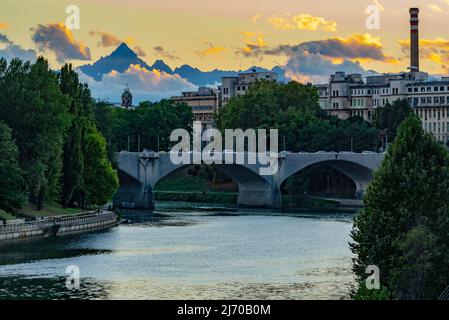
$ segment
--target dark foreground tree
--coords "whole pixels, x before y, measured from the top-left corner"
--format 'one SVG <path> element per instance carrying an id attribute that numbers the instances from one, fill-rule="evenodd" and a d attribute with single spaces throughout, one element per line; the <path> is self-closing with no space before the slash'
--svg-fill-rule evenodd
<path id="1" fill-rule="evenodd" d="M 9 211 L 22 205 L 24 201 L 23 184 L 22 173 L 18 164 L 18 159 L 19 155 L 17 147 L 12 139 L 11 129 L 2 122 L 0 120 L 0 197 L 0 208 Z"/>
<path id="2" fill-rule="evenodd" d="M 69 124 L 68 105 L 67 98 L 61 93 L 56 75 L 49 67 L 48 62 L 40 56 L 34 64 L 26 63 L 14 58 L 8 66 L 4 59 L 0 59 L 0 117 L 13 131 L 13 135 L 19 150 L 19 162 L 24 175 L 24 179 L 29 200 L 36 205 L 37 209 L 42 209 L 45 200 L 57 200 L 60 192 L 60 178 L 62 166 L 62 151 L 65 133 Z"/>
<path id="3" fill-rule="evenodd" d="M 83 176 L 84 162 L 82 149 L 83 131 L 83 126 L 86 122 L 83 118 L 84 114 L 81 101 L 81 95 L 83 87 L 78 80 L 78 75 L 73 71 L 72 66 L 67 64 L 62 67 L 59 76 L 59 80 L 61 92 L 66 95 L 69 100 L 69 110 L 71 123 L 66 135 L 66 139 L 63 151 L 63 161 L 61 202 L 63 207 L 67 207 L 72 199 L 74 192 L 80 185 Z"/>
<path id="4" fill-rule="evenodd" d="M 96 127 L 92 125 L 88 130 L 83 147 L 84 161 L 84 175 L 80 190 L 80 195 L 79 197 L 82 207 L 86 207 L 89 205 L 101 205 L 111 200 L 119 185 L 117 173 L 112 167 L 112 166 L 108 159 L 106 142 L 104 138 L 99 132 Z"/>
<path id="5" fill-rule="evenodd" d="M 449 152 L 433 139 L 432 135 L 423 131 L 421 122 L 416 115 L 410 114 L 399 128 L 397 138 L 391 147 L 368 189 L 365 199 L 365 209 L 355 218 L 352 236 L 351 250 L 356 254 L 353 268 L 359 283 L 358 294 L 366 295 L 367 291 L 364 285 L 366 266 L 375 265 L 380 268 L 380 281 L 383 288 L 387 288 L 396 299 L 436 299 L 442 293 L 449 283 Z"/>
<path id="6" fill-rule="evenodd" d="M 401 100 L 395 100 L 392 104 L 388 103 L 382 107 L 376 108 L 374 115 L 373 123 L 375 127 L 382 132 L 387 137 L 390 142 L 393 142 L 396 137 L 398 128 L 399 126 L 409 114 L 413 112 L 412 108 L 408 104 L 407 100 L 403 99 Z"/>

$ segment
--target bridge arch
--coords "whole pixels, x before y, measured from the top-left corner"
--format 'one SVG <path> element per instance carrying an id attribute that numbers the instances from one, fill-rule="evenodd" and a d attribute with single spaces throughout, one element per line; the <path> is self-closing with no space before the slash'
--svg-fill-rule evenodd
<path id="1" fill-rule="evenodd" d="M 281 204 L 281 194 L 280 187 L 285 180 L 296 173 L 312 165 L 324 163 L 340 171 L 354 181 L 357 189 L 356 194 L 358 198 L 362 198 L 373 176 L 373 172 L 379 167 L 385 154 L 367 153 L 362 154 L 348 153 L 307 153 L 281 154 L 279 161 L 279 170 L 272 176 L 262 176 L 259 171 L 264 164 L 222 164 L 216 165 L 217 169 L 224 173 L 235 181 L 239 188 L 238 204 L 243 206 L 258 207 L 270 207 L 279 208 Z M 124 184 L 115 199 L 116 203 L 126 203 L 129 199 L 133 200 L 136 208 L 150 209 L 154 207 L 153 190 L 156 184 L 171 173 L 189 165 L 181 164 L 173 164 L 168 153 L 159 153 L 149 157 L 138 153 L 120 152 L 118 156 L 118 168 L 127 175 L 121 174 Z M 139 194 L 131 196 L 133 192 Z M 124 190 L 128 185 L 129 190 Z"/>
<path id="2" fill-rule="evenodd" d="M 355 161 L 334 159 L 335 160 L 323 159 L 325 160 L 320 160 L 310 163 L 306 163 L 291 170 L 284 174 L 280 180 L 280 186 L 289 178 L 300 172 L 309 168 L 316 165 L 323 164 L 335 169 L 343 174 L 353 181 L 356 187 L 356 191 L 355 196 L 358 199 L 362 199 L 365 192 L 369 184 L 373 177 L 374 170 Z"/>

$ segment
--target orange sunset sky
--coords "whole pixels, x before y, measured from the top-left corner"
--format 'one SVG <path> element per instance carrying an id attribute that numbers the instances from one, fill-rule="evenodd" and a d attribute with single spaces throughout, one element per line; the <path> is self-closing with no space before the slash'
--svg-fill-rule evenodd
<path id="1" fill-rule="evenodd" d="M 405 71 L 409 63 L 408 57 L 409 19 L 408 9 L 414 5 L 420 8 L 421 61 L 423 70 L 433 74 L 447 74 L 447 63 L 449 59 L 449 0 L 313 0 L 230 0 L 224 1 L 194 0 L 1 0 L 0 5 L 0 56 L 41 54 L 48 58 L 52 66 L 56 68 L 66 61 L 70 61 L 76 66 L 91 63 L 108 54 L 123 40 L 143 59 L 151 65 L 155 59 L 163 59 L 172 69 L 186 63 L 204 70 L 222 69 L 227 70 L 245 69 L 255 65 L 268 68 L 278 65 L 287 65 L 293 78 L 309 80 L 309 69 L 322 68 L 322 74 L 341 68 L 354 67 L 381 72 Z M 68 30 L 65 25 L 67 5 L 77 5 L 80 9 L 80 30 Z M 380 29 L 369 30 L 366 26 L 366 8 L 370 5 L 376 5 L 380 13 Z"/>

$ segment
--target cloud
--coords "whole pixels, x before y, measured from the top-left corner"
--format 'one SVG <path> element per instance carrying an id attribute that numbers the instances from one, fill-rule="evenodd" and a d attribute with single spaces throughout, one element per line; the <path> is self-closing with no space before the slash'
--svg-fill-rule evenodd
<path id="1" fill-rule="evenodd" d="M 98 47 L 115 47 L 121 44 L 122 42 L 120 39 L 110 33 L 98 31 L 91 31 L 90 30 L 89 35 L 94 37 L 98 36 L 100 39 L 98 43 L 97 44 Z"/>
<path id="2" fill-rule="evenodd" d="M 361 62 L 362 61 L 380 61 L 390 63 L 396 63 L 397 59 L 387 55 L 383 51 L 383 46 L 379 39 L 368 34 L 354 34 L 346 38 L 338 37 L 321 40 L 305 42 L 295 45 L 282 45 L 272 48 L 251 48 L 254 49 L 246 54 L 249 55 L 255 56 L 262 55 L 285 55 L 290 56 L 298 52 L 307 52 L 313 54 L 319 54 L 335 61 L 340 61 L 344 59 Z"/>
<path id="3" fill-rule="evenodd" d="M 259 57 L 261 61 L 263 55 L 257 54 L 264 50 L 268 47 L 268 43 L 264 39 L 263 33 L 259 33 L 244 31 L 240 32 L 245 38 L 245 46 L 237 50 L 237 53 L 242 55 L 246 57 Z"/>
<path id="4" fill-rule="evenodd" d="M 327 82 L 330 75 L 338 71 L 344 71 L 348 73 L 359 73 L 363 75 L 367 73 L 359 62 L 354 62 L 347 60 L 345 60 L 340 63 L 335 63 L 319 54 L 304 51 L 302 52 L 297 52 L 289 57 L 287 64 L 285 66 L 286 76 L 294 80 L 301 82 L 307 82 L 318 83 Z"/>
<path id="5" fill-rule="evenodd" d="M 0 49 L 0 57 L 2 57 L 9 61 L 15 58 L 19 58 L 26 61 L 32 61 L 36 60 L 36 56 L 37 56 L 35 51 L 31 49 L 25 49 L 11 41 L 6 35 L 0 33 L 0 44 L 4 44 L 6 46 L 2 49 Z"/>
<path id="6" fill-rule="evenodd" d="M 443 9 L 438 6 L 439 5 L 433 4 L 428 4 L 428 7 L 433 11 L 439 13 L 443 12 Z"/>
<path id="7" fill-rule="evenodd" d="M 136 46 L 135 45 L 134 50 L 139 57 L 146 57 L 147 55 L 145 51 L 142 47 L 138 46 Z"/>
<path id="8" fill-rule="evenodd" d="M 8 24 L 0 22 L 0 30 L 3 29 L 7 29 L 8 28 Z"/>
<path id="9" fill-rule="evenodd" d="M 261 14 L 257 14 L 252 17 L 252 22 L 255 23 L 259 21 L 262 16 Z"/>
<path id="10" fill-rule="evenodd" d="M 449 40 L 442 38 L 436 38 L 434 39 L 420 39 L 420 58 L 431 62 L 435 63 L 440 66 L 442 71 L 446 73 L 449 72 Z M 408 56 L 410 51 L 410 40 L 399 40 L 400 47 L 403 53 Z"/>
<path id="11" fill-rule="evenodd" d="M 329 21 L 322 17 L 318 17 L 307 14 L 301 14 L 294 16 L 290 14 L 286 14 L 284 15 L 277 15 L 271 16 L 266 18 L 266 21 L 270 24 L 276 29 L 283 30 L 305 30 L 314 31 L 321 30 L 329 32 L 337 32 L 337 23 L 333 21 Z"/>
<path id="12" fill-rule="evenodd" d="M 76 41 L 71 31 L 62 23 L 55 23 L 46 25 L 38 24 L 37 28 L 32 28 L 32 39 L 41 51 L 49 50 L 55 53 L 58 62 L 63 63 L 67 60 L 91 60 L 91 54 L 90 49 L 81 42 Z"/>
<path id="13" fill-rule="evenodd" d="M 178 75 L 170 75 L 166 73 L 155 70 L 150 71 L 138 65 L 131 65 L 125 72 L 121 73 L 114 71 L 104 75 L 101 81 L 96 81 L 92 78 L 77 70 L 80 76 L 81 81 L 88 83 L 94 97 L 98 99 L 107 100 L 111 102 L 119 102 L 124 88 L 128 85 L 134 97 L 134 103 L 138 103 L 145 100 L 155 101 L 175 95 L 179 95 L 180 91 L 188 91 L 197 90 L 196 86 Z"/>
<path id="14" fill-rule="evenodd" d="M 361 64 L 362 62 L 373 61 L 378 61 L 386 63 L 398 63 L 397 59 L 387 55 L 383 52 L 384 49 L 379 39 L 368 34 L 354 34 L 346 38 L 336 37 L 322 40 L 305 42 L 295 45 L 280 45 L 273 47 L 269 47 L 266 45 L 260 45 L 246 46 L 245 48 L 237 50 L 237 54 L 242 54 L 248 57 L 262 57 L 265 55 L 272 55 L 287 56 L 287 61 L 285 67 L 287 76 L 300 81 L 321 82 L 326 81 L 331 73 L 338 71 L 345 71 L 349 73 L 356 73 L 367 74 Z"/>
<path id="15" fill-rule="evenodd" d="M 207 42 L 205 43 L 209 46 L 207 48 L 200 50 L 196 50 L 195 52 L 199 57 L 203 58 L 207 58 L 211 57 L 212 58 L 216 58 L 218 57 L 225 52 L 229 50 L 228 49 L 224 47 L 218 47 L 214 46 L 211 42 Z"/>
<path id="16" fill-rule="evenodd" d="M 158 54 L 158 55 L 164 58 L 167 58 L 173 60 L 180 60 L 180 57 L 176 56 L 174 51 L 173 53 L 167 50 L 166 50 L 161 46 L 157 46 L 152 49 Z"/>

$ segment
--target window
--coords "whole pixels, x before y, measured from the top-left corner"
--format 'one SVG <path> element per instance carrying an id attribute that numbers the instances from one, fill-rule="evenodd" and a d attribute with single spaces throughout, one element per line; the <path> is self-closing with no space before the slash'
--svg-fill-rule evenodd
<path id="1" fill-rule="evenodd" d="M 438 87 L 434 87 L 434 91 L 437 92 L 438 92 Z"/>
<path id="2" fill-rule="evenodd" d="M 408 92 L 411 93 L 412 92 L 412 88 L 408 88 Z"/>

